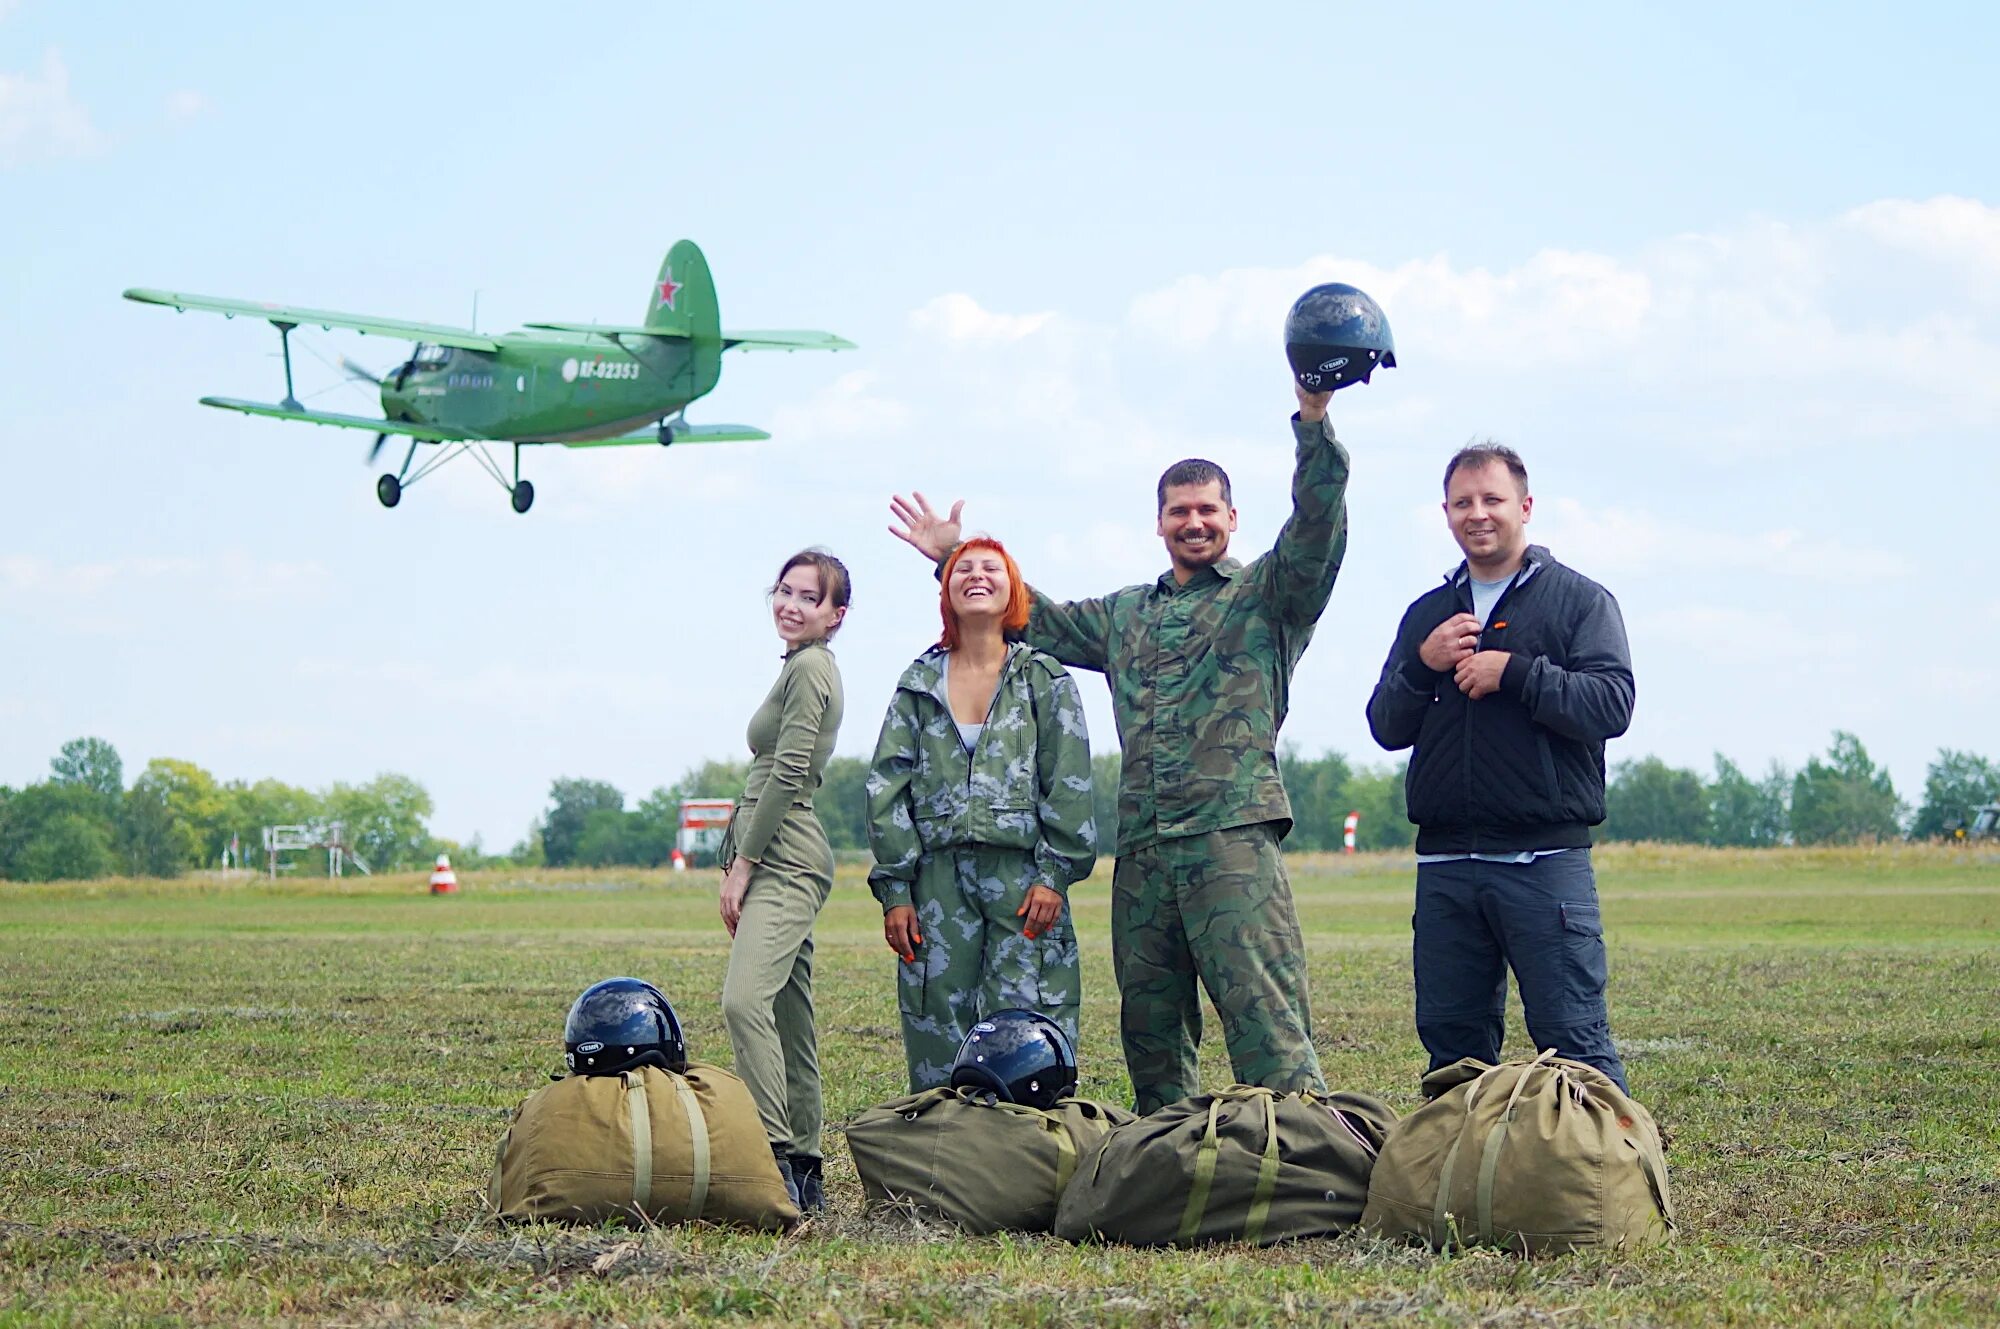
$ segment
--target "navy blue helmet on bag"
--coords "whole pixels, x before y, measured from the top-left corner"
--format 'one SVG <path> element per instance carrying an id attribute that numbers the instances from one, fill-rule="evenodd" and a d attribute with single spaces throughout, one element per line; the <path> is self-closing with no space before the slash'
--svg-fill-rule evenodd
<path id="1" fill-rule="evenodd" d="M 619 977 L 597 982 L 579 996 L 569 1011 L 564 1032 L 565 1064 L 574 1075 L 610 1075 L 642 1065 L 652 1065 L 678 1073 L 687 1069 L 686 1043 L 680 1023 L 665 995 L 655 986 L 637 978 Z"/>
<path id="2" fill-rule="evenodd" d="M 1386 317 L 1373 299 L 1351 285 L 1329 282 L 1310 289 L 1294 303 L 1285 321 L 1285 341 L 1288 360 L 1299 384 L 1311 392 L 1333 391 L 1359 382 L 1365 384 L 1376 369 L 1396 367 L 1393 338 Z"/>
<path id="3" fill-rule="evenodd" d="M 1078 1082 L 1077 1062 L 1070 1039 L 1056 1022 L 1041 1013 L 1020 1009 L 1005 1009 L 977 1022 L 962 1044 L 951 1071 L 950 1086 L 987 1091 L 1009 1102 L 1047 1110 L 1073 1092 Z"/>

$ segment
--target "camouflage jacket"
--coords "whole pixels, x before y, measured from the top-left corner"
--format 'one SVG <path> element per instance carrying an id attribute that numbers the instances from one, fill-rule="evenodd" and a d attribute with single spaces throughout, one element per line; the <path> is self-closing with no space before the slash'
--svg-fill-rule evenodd
<path id="1" fill-rule="evenodd" d="M 1011 643 L 984 727 L 969 752 L 952 717 L 944 688 L 944 651 L 934 647 L 916 660 L 899 681 L 880 734 L 867 783 L 870 846 L 876 861 L 869 884 L 885 909 L 908 903 L 923 855 L 958 845 L 977 844 L 1031 851 L 1036 882 L 1060 892 L 1092 871 L 1096 854 L 1089 744 L 1084 712 L 1074 680 L 1054 660 L 1022 644 Z"/>
<path id="2" fill-rule="evenodd" d="M 1270 820 L 1290 822 L 1291 810 L 1275 757 L 1278 731 L 1288 711 L 1291 676 L 1329 599 L 1346 547 L 1349 458 L 1328 424 L 1306 424 L 1293 417 L 1297 448 L 1292 511 L 1271 550 L 1247 566 L 1226 558 L 1178 586 L 1170 570 L 1150 585 L 1131 586 L 1101 598 L 1059 603 L 1036 591 L 1025 639 L 1068 665 L 1106 673 L 1123 751 L 1117 846 L 1121 854 L 1166 839 Z"/>

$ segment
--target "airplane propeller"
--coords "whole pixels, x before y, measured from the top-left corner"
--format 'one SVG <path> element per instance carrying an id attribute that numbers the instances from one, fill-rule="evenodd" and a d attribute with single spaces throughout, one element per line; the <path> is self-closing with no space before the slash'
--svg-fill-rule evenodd
<path id="1" fill-rule="evenodd" d="M 389 435 L 386 431 L 377 434 L 368 454 L 366 465 L 373 466 L 380 454 Z"/>
<path id="2" fill-rule="evenodd" d="M 344 356 L 339 361 L 340 366 L 349 376 L 358 380 L 367 382 L 378 387 L 382 385 L 382 378 L 370 372 Z"/>

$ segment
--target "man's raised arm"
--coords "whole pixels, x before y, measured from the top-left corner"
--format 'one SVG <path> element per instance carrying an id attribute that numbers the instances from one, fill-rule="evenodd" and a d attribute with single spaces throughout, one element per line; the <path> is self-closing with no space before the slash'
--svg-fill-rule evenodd
<path id="1" fill-rule="evenodd" d="M 1292 483 L 1293 508 L 1271 552 L 1260 560 L 1256 570 L 1267 602 L 1288 622 L 1304 625 L 1315 623 L 1324 610 L 1344 557 L 1348 526 L 1344 497 L 1349 475 L 1349 457 L 1325 418 L 1331 393 L 1310 393 L 1294 383 L 1300 408 L 1293 422 L 1298 455 Z"/>

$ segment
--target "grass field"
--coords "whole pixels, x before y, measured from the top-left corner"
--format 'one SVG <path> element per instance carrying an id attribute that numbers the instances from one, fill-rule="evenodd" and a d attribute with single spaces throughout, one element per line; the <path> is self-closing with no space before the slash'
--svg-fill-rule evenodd
<path id="1" fill-rule="evenodd" d="M 699 1059 L 730 1060 L 715 1004 L 728 944 L 714 913 L 715 874 L 468 874 L 458 897 L 429 898 L 419 877 L 336 882 L 0 884 L 0 1324 L 285 1321 L 392 1323 L 1176 1324 L 1186 1323 L 1951 1324 L 2000 1322 L 2000 855 L 1926 848 L 1738 853 L 1634 847 L 1598 851 L 1613 969 L 1612 1015 L 1636 1091 L 1664 1125 L 1684 1234 L 1670 1249 L 1525 1261 L 1486 1252 L 1443 1257 L 1351 1236 L 1272 1249 L 1159 1252 L 963 1237 L 866 1214 L 835 1125 L 903 1088 L 894 999 L 878 913 L 858 877 L 844 872 L 818 930 L 819 1020 L 827 1077 L 830 1214 L 788 1239 L 689 1228 L 644 1232 L 496 1226 L 481 1211 L 493 1147 L 513 1106 L 557 1065 L 566 1005 L 590 980 L 624 972 L 656 979 L 675 997 Z M 1413 1109 L 1422 1059 L 1410 1022 L 1407 857 L 1293 860 L 1310 955 L 1316 1026 L 1328 1080 Z M 1074 892 L 1086 957 L 1083 1093 L 1124 1102 L 1107 938 L 1107 870 Z M 1211 1021 L 1204 1081 L 1230 1078 Z"/>

